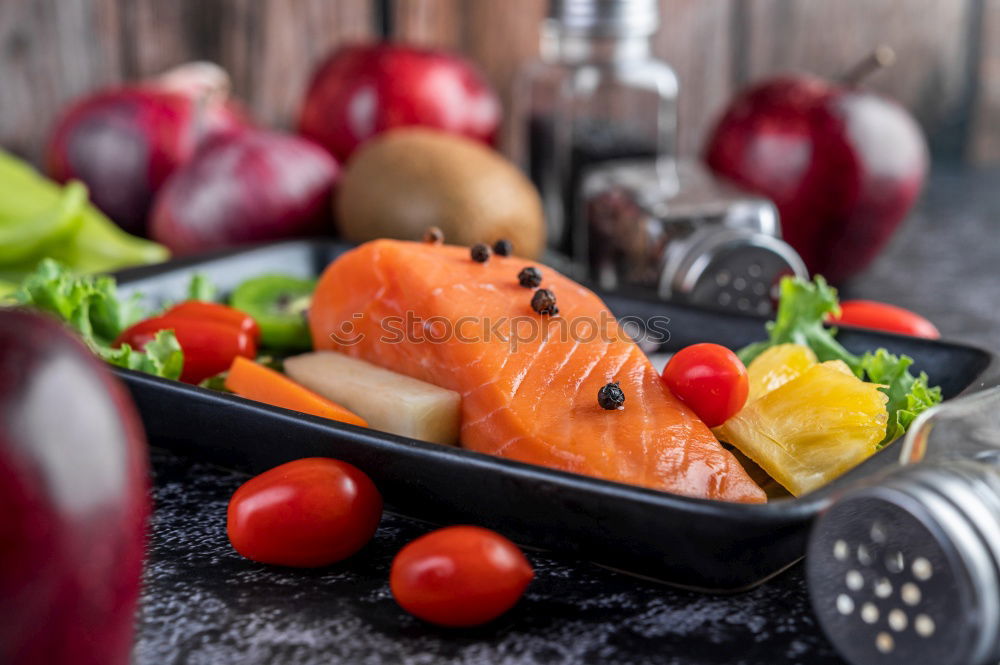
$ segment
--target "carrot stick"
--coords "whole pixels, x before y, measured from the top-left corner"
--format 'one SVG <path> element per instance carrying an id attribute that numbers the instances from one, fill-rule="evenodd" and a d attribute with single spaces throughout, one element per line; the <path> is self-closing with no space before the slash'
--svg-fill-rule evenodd
<path id="1" fill-rule="evenodd" d="M 236 357 L 229 370 L 225 382 L 226 388 L 245 398 L 288 409 L 360 426 L 369 426 L 366 421 L 347 409 L 311 391 L 278 372 L 272 370 L 244 357 Z"/>

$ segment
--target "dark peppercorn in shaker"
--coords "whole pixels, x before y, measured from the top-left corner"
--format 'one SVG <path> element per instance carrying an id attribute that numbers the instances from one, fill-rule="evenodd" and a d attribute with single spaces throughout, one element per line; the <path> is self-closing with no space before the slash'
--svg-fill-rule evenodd
<path id="1" fill-rule="evenodd" d="M 523 129 L 522 163 L 542 195 L 550 248 L 567 256 L 573 253 L 578 188 L 584 173 L 595 164 L 628 157 L 674 156 L 678 83 L 672 68 L 652 55 L 651 40 L 659 26 L 658 0 L 549 0 L 548 15 L 541 25 L 539 59 L 525 64 L 517 76 L 512 103 L 514 119 Z M 592 86 L 583 83 L 591 72 L 600 71 L 600 84 Z"/>

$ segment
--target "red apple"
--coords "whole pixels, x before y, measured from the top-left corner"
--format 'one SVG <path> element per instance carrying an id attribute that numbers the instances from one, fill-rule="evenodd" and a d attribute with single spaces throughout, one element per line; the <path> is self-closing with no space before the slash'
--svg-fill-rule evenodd
<path id="1" fill-rule="evenodd" d="M 40 314 L 14 309 L 0 309 L 0 515 L 4 516 L 0 544 L 0 662 L 9 665 L 124 665 L 129 662 L 145 541 L 145 524 L 148 512 L 146 444 L 135 408 L 105 365 L 97 359 L 59 323 Z"/>
<path id="2" fill-rule="evenodd" d="M 169 175 L 192 156 L 201 142 L 218 134 L 238 131 L 250 124 L 241 109 L 228 99 L 229 78 L 222 69 L 209 63 L 191 63 L 168 72 L 159 78 L 124 87 L 103 90 L 76 101 L 65 111 L 53 130 L 46 153 L 46 164 L 49 175 L 62 183 L 70 179 L 80 180 L 88 186 L 92 201 L 115 222 L 131 233 L 145 235 L 147 215 L 155 194 Z"/>
<path id="3" fill-rule="evenodd" d="M 922 132 L 909 114 L 896 103 L 870 92 L 803 75 L 791 75 L 761 82 L 740 93 L 727 108 L 709 139 L 705 160 L 715 172 L 771 199 L 779 209 L 784 237 L 801 255 L 810 271 L 837 283 L 864 269 L 876 256 L 911 209 L 922 188 L 928 167 L 928 151 Z"/>
<path id="4" fill-rule="evenodd" d="M 462 135 L 491 144 L 495 142 L 501 119 L 500 105 L 496 94 L 478 71 L 469 62 L 454 54 L 395 44 L 376 44 L 344 47 L 334 52 L 315 72 L 302 107 L 299 122 L 299 132 L 324 146 L 338 159 L 344 162 L 361 143 L 375 135 L 393 128 L 407 126 L 426 126 Z"/>

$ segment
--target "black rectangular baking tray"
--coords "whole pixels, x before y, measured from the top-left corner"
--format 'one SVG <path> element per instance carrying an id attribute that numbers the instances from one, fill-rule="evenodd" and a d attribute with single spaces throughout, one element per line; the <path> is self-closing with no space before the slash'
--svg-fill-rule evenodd
<path id="1" fill-rule="evenodd" d="M 496 529 L 520 544 L 566 553 L 620 570 L 680 586 L 715 591 L 748 589 L 782 570 L 802 557 L 810 523 L 838 490 L 895 464 L 897 447 L 891 445 L 833 484 L 799 499 L 778 500 L 765 505 L 741 505 L 690 498 L 549 469 L 451 447 L 432 444 L 301 414 L 224 394 L 123 369 L 114 370 L 130 390 L 140 412 L 151 444 L 249 473 L 257 473 L 290 460 L 310 456 L 329 456 L 355 464 L 373 478 L 393 512 L 439 524 L 472 523 Z M 250 277 L 270 272 L 313 277 L 349 246 L 328 241 L 292 241 L 122 271 L 118 275 L 122 294 L 139 293 L 152 306 L 183 298 L 191 273 L 203 273 L 224 291 Z M 991 353 L 966 345 L 842 329 L 838 338 L 853 352 L 882 347 L 914 357 L 916 368 L 927 372 L 948 398 L 995 383 L 999 364 Z M 763 319 L 611 295 L 604 298 L 615 315 L 647 318 L 655 315 L 670 317 L 670 339 L 661 350 L 669 352 L 691 343 L 709 341 L 736 348 L 763 337 Z"/>

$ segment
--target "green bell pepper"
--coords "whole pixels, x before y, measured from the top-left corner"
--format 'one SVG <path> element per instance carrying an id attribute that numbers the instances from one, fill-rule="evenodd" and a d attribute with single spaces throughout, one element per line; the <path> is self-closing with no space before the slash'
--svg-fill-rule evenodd
<path id="1" fill-rule="evenodd" d="M 131 265 L 151 263 L 166 260 L 170 253 L 162 245 L 130 235 L 119 228 L 88 201 L 86 186 L 74 180 L 62 186 L 44 177 L 23 161 L 0 149 L 0 278 L 16 281 L 32 271 L 41 259 L 51 256 L 79 274 L 110 271 Z"/>

